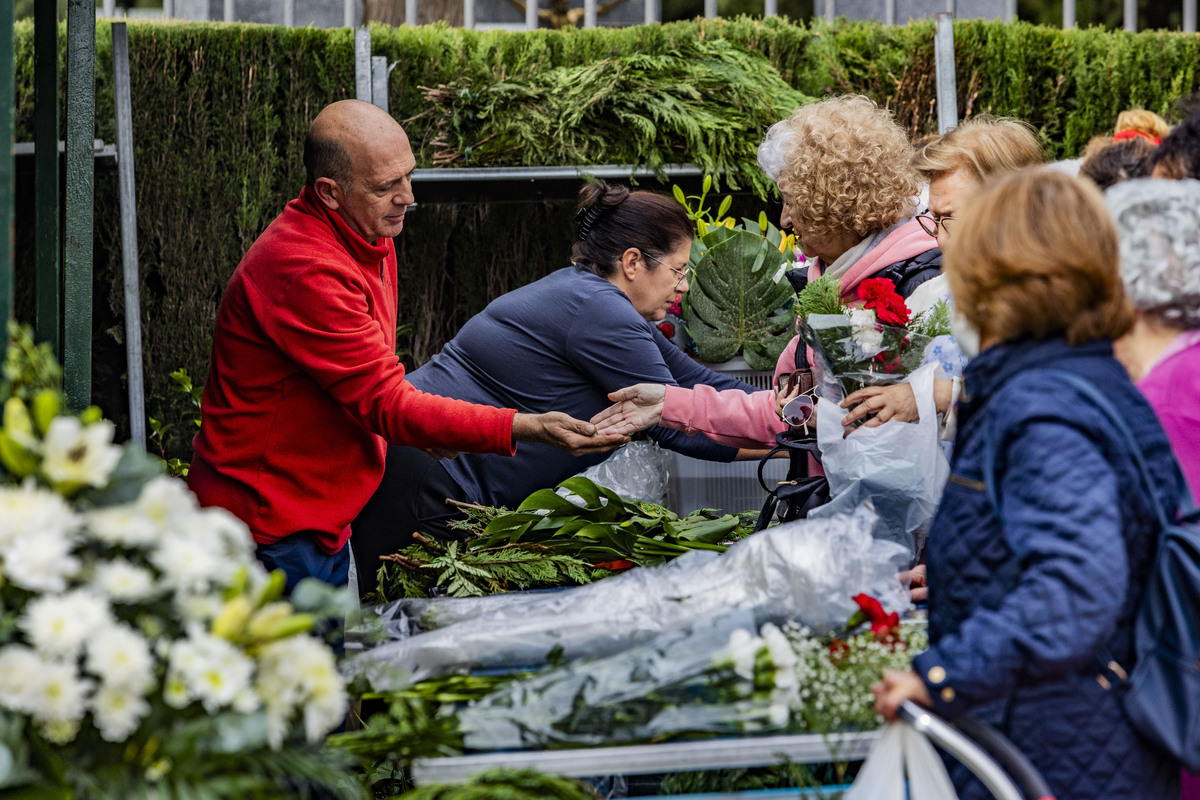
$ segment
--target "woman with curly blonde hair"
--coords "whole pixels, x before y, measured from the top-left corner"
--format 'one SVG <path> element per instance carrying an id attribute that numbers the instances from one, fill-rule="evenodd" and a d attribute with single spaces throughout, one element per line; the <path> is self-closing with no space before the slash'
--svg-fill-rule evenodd
<path id="1" fill-rule="evenodd" d="M 867 277 L 891 278 L 902 296 L 907 296 L 921 283 L 939 274 L 940 253 L 934 240 L 912 218 L 918 209 L 916 197 L 920 189 L 919 175 L 911 165 L 913 151 L 904 130 L 894 122 L 891 113 L 861 95 L 835 97 L 797 109 L 791 117 L 772 126 L 759 150 L 759 163 L 778 186 L 784 205 L 780 227 L 794 229 L 799 247 L 808 260 L 807 279 L 830 273 L 839 278 L 844 298 L 853 300 L 858 284 Z"/>

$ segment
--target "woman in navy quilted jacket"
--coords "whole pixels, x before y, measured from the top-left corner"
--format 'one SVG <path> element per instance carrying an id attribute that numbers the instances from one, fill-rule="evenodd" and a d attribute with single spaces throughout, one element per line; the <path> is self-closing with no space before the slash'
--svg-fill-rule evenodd
<path id="1" fill-rule="evenodd" d="M 1128 452 L 1097 409 L 1053 374 L 1070 371 L 1097 385 L 1120 410 L 1142 446 L 1161 504 L 1173 513 L 1178 503 L 1173 455 L 1155 414 L 1113 356 L 1112 343 L 1130 328 L 1134 315 L 1119 278 L 1117 234 L 1098 191 L 1073 178 L 1047 170 L 1026 170 L 1001 179 L 970 201 L 945 252 L 945 270 L 959 310 L 980 335 L 981 351 L 967 367 L 951 476 L 929 538 L 928 561 L 930 648 L 915 658 L 913 671 L 889 673 L 875 688 L 877 710 L 891 720 L 901 700 L 911 698 L 950 718 L 967 711 L 996 726 L 1027 754 L 1060 800 L 1112 798 L 1178 798 L 1179 764 L 1141 739 L 1120 709 L 1121 676 L 1133 666 L 1132 626 L 1154 551 L 1157 529 Z M 961 798 L 992 797 L 960 764 L 950 768 Z M 989 451 L 994 468 L 994 493 L 983 483 Z"/>

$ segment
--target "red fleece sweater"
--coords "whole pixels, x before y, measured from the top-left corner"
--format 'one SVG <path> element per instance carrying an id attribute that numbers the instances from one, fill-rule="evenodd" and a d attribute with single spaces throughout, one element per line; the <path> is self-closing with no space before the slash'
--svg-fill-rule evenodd
<path id="1" fill-rule="evenodd" d="M 248 524 L 257 542 L 269 544 L 298 531 L 313 531 L 324 550 L 340 551 L 350 536 L 349 524 L 377 488 L 383 474 L 386 443 L 512 455 L 512 410 L 476 405 L 421 392 L 410 385 L 395 353 L 397 260 L 391 239 L 367 243 L 305 189 L 253 244 L 231 278 L 218 311 L 209 376 L 203 393 L 202 426 L 194 441 L 195 454 L 187 482 L 203 505 L 223 506 Z"/>

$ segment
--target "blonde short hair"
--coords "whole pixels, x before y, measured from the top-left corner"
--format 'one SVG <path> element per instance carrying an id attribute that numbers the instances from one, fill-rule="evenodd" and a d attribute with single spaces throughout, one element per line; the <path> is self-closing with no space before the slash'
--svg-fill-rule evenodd
<path id="1" fill-rule="evenodd" d="M 1115 125 L 1114 134 L 1127 130 L 1137 131 L 1154 137 L 1160 140 L 1166 137 L 1170 132 L 1170 127 L 1162 117 L 1151 111 L 1143 109 L 1130 109 L 1119 113 Z"/>
<path id="2" fill-rule="evenodd" d="M 944 269 L 959 311 L 984 332 L 1006 342 L 1028 337 L 1040 340 L 1063 335 L 1072 346 L 1096 339 L 1115 340 L 1127 332 L 1134 321 L 1134 310 L 1125 293 L 1119 269 L 1119 246 L 1115 227 L 1099 190 L 1085 182 L 1052 169 L 1028 168 L 998 179 L 967 200 L 958 215 L 954 236 L 950 237 L 944 252 Z"/>
<path id="3" fill-rule="evenodd" d="M 939 175 L 963 169 L 981 183 L 988 176 L 1043 163 L 1044 153 L 1035 130 L 1029 123 L 1015 118 L 981 115 L 965 121 L 915 154 L 913 166 L 924 178 L 931 180 Z"/>
<path id="4" fill-rule="evenodd" d="M 861 238 L 884 229 L 915 213 L 919 179 L 910 164 L 912 150 L 904 130 L 893 120 L 893 114 L 862 95 L 838 96 L 801 107 L 789 118 L 771 126 L 759 150 L 759 164 L 776 183 L 803 236 L 826 237 L 852 233 Z"/>

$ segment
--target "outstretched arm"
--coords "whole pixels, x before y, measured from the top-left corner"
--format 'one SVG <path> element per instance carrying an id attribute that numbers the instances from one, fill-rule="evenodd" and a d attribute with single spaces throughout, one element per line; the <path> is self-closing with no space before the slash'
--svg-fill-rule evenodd
<path id="1" fill-rule="evenodd" d="M 604 452 L 629 441 L 629 436 L 618 433 L 603 433 L 598 431 L 596 425 L 576 419 L 562 412 L 548 412 L 540 414 L 517 413 L 513 419 L 512 434 L 514 442 L 524 441 L 548 444 L 575 456 Z"/>
<path id="2" fill-rule="evenodd" d="M 665 386 L 658 384 L 642 383 L 623 388 L 608 394 L 609 399 L 615 401 L 613 405 L 596 414 L 590 421 L 597 427 L 597 433 L 603 435 L 626 435 L 652 427 L 658 424 L 661 419 L 665 395 Z"/>

